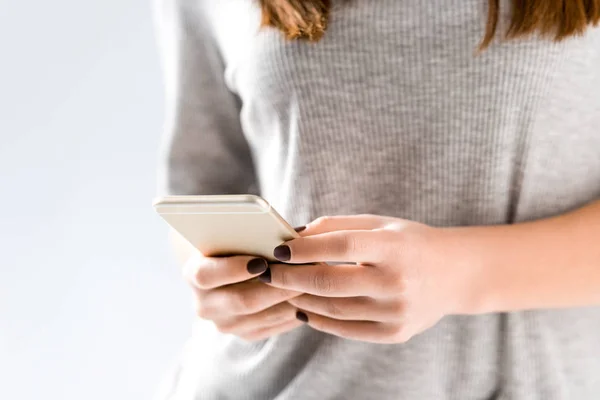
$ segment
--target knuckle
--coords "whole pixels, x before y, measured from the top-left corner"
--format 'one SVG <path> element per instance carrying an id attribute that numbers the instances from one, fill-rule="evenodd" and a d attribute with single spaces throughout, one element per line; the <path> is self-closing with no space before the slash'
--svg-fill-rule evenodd
<path id="1" fill-rule="evenodd" d="M 344 324 L 343 324 L 338 327 L 337 328 L 337 333 L 339 336 L 346 337 L 353 337 L 355 333 L 353 328 Z"/>
<path id="2" fill-rule="evenodd" d="M 395 232 L 391 233 L 389 229 L 382 228 L 373 231 L 372 234 L 374 239 L 379 242 L 383 243 L 388 244 L 388 248 L 395 250 L 399 248 L 398 243 L 402 244 L 404 241 L 403 233 L 399 232 Z"/>
<path id="3" fill-rule="evenodd" d="M 283 299 L 292 299 L 298 296 L 299 293 L 297 291 L 290 289 L 281 289 L 282 296 L 280 297 Z"/>
<path id="4" fill-rule="evenodd" d="M 358 244 L 356 238 L 352 235 L 343 235 L 339 241 L 338 245 L 339 247 L 339 251 L 343 254 L 353 254 L 358 247 Z"/>
<path id="5" fill-rule="evenodd" d="M 271 277 L 273 282 L 278 282 L 281 286 L 286 287 L 288 287 L 290 283 L 289 275 L 288 270 L 287 270 L 283 268 L 271 268 Z"/>
<path id="6" fill-rule="evenodd" d="M 283 322 L 287 319 L 288 315 L 283 313 L 284 312 L 274 312 L 276 313 L 271 313 L 267 315 L 266 315 L 264 319 L 265 323 L 274 324 Z"/>
<path id="7" fill-rule="evenodd" d="M 195 278 L 195 274 L 199 264 L 195 259 L 189 258 L 184 264 L 181 270 L 181 274 L 184 279 L 190 283 L 194 283 Z"/>
<path id="8" fill-rule="evenodd" d="M 195 310 L 196 314 L 199 318 L 209 320 L 212 314 L 211 311 L 204 303 L 200 301 L 196 301 L 195 306 Z"/>
<path id="9" fill-rule="evenodd" d="M 235 324 L 229 323 L 219 323 L 215 322 L 215 326 L 220 333 L 229 334 L 234 334 L 236 330 L 235 328 Z"/>
<path id="10" fill-rule="evenodd" d="M 378 248 L 380 249 L 377 256 L 377 262 L 396 261 L 402 261 L 402 251 L 401 253 L 402 242 L 390 235 L 388 231 L 381 229 L 382 230 L 377 230 L 370 233 L 374 242 L 379 244 Z"/>
<path id="11" fill-rule="evenodd" d="M 326 301 L 325 306 L 325 310 L 330 316 L 335 317 L 344 317 L 345 313 L 342 308 L 339 307 L 337 303 L 333 300 L 330 299 Z"/>
<path id="12" fill-rule="evenodd" d="M 229 303 L 232 311 L 238 313 L 246 314 L 252 312 L 256 307 L 256 297 L 252 295 L 252 291 L 232 291 L 229 295 Z"/>
<path id="13" fill-rule="evenodd" d="M 315 289 L 320 293 L 325 293 L 323 294 L 331 293 L 334 289 L 334 285 L 332 280 L 330 276 L 323 270 L 318 270 L 312 277 L 312 284 Z"/>
<path id="14" fill-rule="evenodd" d="M 386 276 L 383 280 L 383 284 L 384 290 L 388 293 L 401 294 L 406 292 L 407 285 L 407 281 L 405 277 L 401 274 L 394 274 L 391 276 Z"/>
<path id="15" fill-rule="evenodd" d="M 201 265 L 196 269 L 196 271 L 193 278 L 196 285 L 197 286 L 202 289 L 206 289 L 210 287 L 210 277 L 208 273 L 208 269 Z"/>
<path id="16" fill-rule="evenodd" d="M 243 340 L 247 342 L 253 342 L 252 335 L 248 334 L 238 334 L 240 335 L 235 335 L 237 336 Z"/>
<path id="17" fill-rule="evenodd" d="M 397 301 L 393 301 L 390 305 L 390 310 L 392 314 L 396 317 L 402 317 L 405 313 L 406 307 L 403 301 L 399 300 L 395 300 Z"/>
<path id="18" fill-rule="evenodd" d="M 407 291 L 408 285 L 408 279 L 403 275 L 397 275 L 393 282 L 395 286 L 395 289 L 397 293 L 404 293 Z"/>
<path id="19" fill-rule="evenodd" d="M 391 329 L 391 341 L 395 342 L 396 343 L 404 343 L 410 340 L 411 336 L 408 331 L 403 325 L 397 325 Z"/>
<path id="20" fill-rule="evenodd" d="M 333 218 L 329 216 L 322 216 L 313 221 L 312 225 L 316 227 L 324 227 L 329 225 Z"/>
<path id="21" fill-rule="evenodd" d="M 366 261 L 353 259 L 354 258 L 359 257 L 363 257 L 368 254 L 370 258 L 375 257 L 373 254 L 373 244 L 378 242 L 376 242 L 370 231 L 367 235 L 356 232 L 340 235 L 337 241 L 335 250 L 341 254 L 348 256 L 353 261 Z M 345 262 L 350 260 L 341 260 Z"/>

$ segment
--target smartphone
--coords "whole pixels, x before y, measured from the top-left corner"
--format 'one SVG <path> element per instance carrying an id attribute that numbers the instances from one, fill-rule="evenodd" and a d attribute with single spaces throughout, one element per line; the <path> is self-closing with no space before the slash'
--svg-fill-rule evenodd
<path id="1" fill-rule="evenodd" d="M 201 196 L 167 196 L 156 199 L 153 204 L 156 211 L 168 224 L 196 249 L 206 256 L 249 255 L 262 257 L 268 260 L 274 261 L 273 250 L 283 242 L 299 237 L 298 233 L 280 216 L 270 204 L 259 196 L 251 195 L 205 195 Z"/>

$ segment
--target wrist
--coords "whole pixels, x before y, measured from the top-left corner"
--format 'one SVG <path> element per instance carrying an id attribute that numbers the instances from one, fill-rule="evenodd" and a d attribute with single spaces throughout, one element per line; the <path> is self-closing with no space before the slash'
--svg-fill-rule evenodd
<path id="1" fill-rule="evenodd" d="M 474 315 L 498 311 L 497 296 L 499 282 L 497 272 L 493 266 L 498 264 L 493 261 L 499 252 L 493 248 L 493 241 L 487 240 L 488 230 L 494 227 L 460 227 L 456 228 L 444 228 L 448 238 L 447 243 L 450 249 L 445 253 L 451 256 L 450 269 L 449 273 L 456 273 L 456 298 L 453 314 Z"/>

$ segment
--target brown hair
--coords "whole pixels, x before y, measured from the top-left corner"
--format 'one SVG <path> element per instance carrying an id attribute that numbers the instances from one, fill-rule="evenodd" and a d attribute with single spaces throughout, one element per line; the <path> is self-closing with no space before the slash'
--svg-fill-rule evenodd
<path id="1" fill-rule="evenodd" d="M 511 0 L 512 8 L 512 15 L 510 24 L 505 37 L 511 39 L 538 33 L 542 35 L 559 41 L 571 36 L 582 35 L 589 25 L 597 25 L 600 21 L 600 0 Z M 318 41 L 326 31 L 331 7 L 331 0 L 259 0 L 262 11 L 262 25 L 276 27 L 289 39 L 306 39 L 312 41 Z M 484 49 L 489 46 L 496 33 L 500 11 L 500 0 L 488 0 L 488 13 L 485 31 L 479 48 Z"/>

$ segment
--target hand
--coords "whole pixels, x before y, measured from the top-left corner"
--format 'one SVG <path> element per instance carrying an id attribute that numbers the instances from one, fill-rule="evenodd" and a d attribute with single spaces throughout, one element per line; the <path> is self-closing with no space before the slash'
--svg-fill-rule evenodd
<path id="1" fill-rule="evenodd" d="M 287 301 L 301 294 L 287 289 L 271 287 L 259 281 L 251 279 L 267 270 L 268 264 L 264 259 L 245 256 L 214 258 L 204 257 L 197 252 L 184 266 L 184 275 L 194 291 L 198 316 L 214 323 L 220 332 L 233 334 L 249 341 L 260 340 L 292 330 L 303 324 L 295 318 L 296 309 Z"/>
<path id="2" fill-rule="evenodd" d="M 395 218 L 366 215 L 321 218 L 308 225 L 301 238 L 290 241 L 275 249 L 275 256 L 286 263 L 303 264 L 294 266 L 275 264 L 260 278 L 275 288 L 307 293 L 288 302 L 299 310 L 297 317 L 318 330 L 347 338 L 373 342 L 388 343 L 404 342 L 438 322 L 446 314 L 463 313 L 473 287 L 476 270 L 461 258 L 459 245 L 449 231 Z M 355 263 L 338 265 L 305 265 L 321 261 Z"/>

